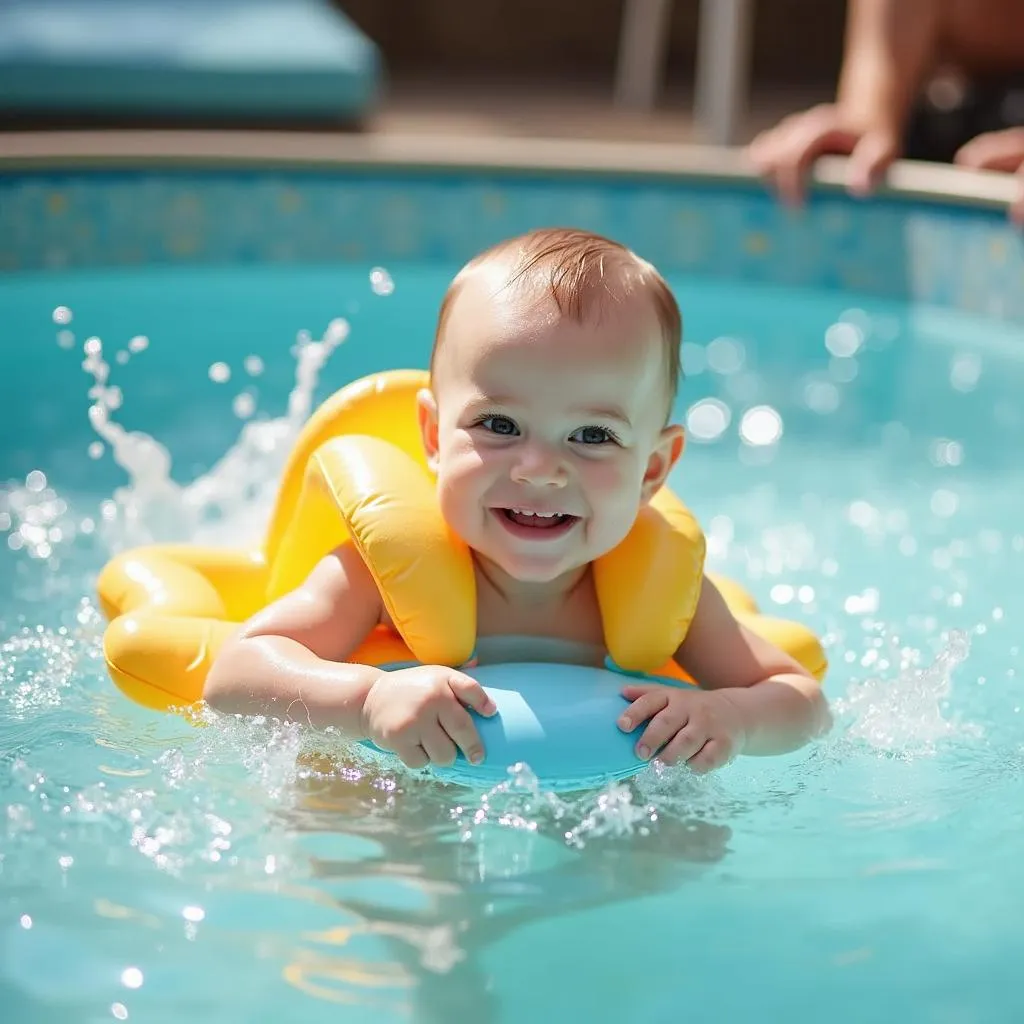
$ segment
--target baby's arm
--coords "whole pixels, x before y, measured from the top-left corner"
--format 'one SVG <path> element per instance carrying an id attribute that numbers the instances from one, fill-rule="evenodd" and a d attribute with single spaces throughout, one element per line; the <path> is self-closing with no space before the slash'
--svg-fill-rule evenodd
<path id="1" fill-rule="evenodd" d="M 376 585 L 354 546 L 342 546 L 321 560 L 301 586 L 269 605 L 243 624 L 217 655 L 205 684 L 204 699 L 215 709 L 231 713 L 268 714 L 282 719 L 306 722 L 318 727 L 331 725 L 358 735 L 366 696 L 381 674 L 380 668 L 343 662 L 380 622 L 382 603 Z"/>
<path id="2" fill-rule="evenodd" d="M 743 752 L 749 754 L 771 755 L 794 749 L 830 728 L 831 716 L 819 683 L 790 656 L 737 621 L 714 584 L 705 577 L 696 613 L 686 637 L 676 654 L 676 660 L 701 686 L 730 702 L 738 713 L 745 734 Z"/>
<path id="3" fill-rule="evenodd" d="M 218 654 L 206 682 L 204 697 L 211 706 L 225 712 L 260 714 L 308 723 L 316 727 L 335 726 L 352 738 L 368 737 L 385 750 L 394 751 L 409 768 L 452 764 L 459 748 L 475 764 L 485 756 L 482 742 L 467 707 L 487 716 L 494 714 L 497 708 L 477 681 L 448 666 L 422 665 L 395 671 L 345 661 L 381 621 L 383 608 L 375 582 L 354 546 L 342 546 L 323 559 L 299 588 L 276 601 L 244 624 Z"/>
<path id="4" fill-rule="evenodd" d="M 717 768 L 738 754 L 768 755 L 792 751 L 831 726 L 830 712 L 817 681 L 789 656 L 736 621 L 717 588 L 705 576 L 695 616 L 674 658 L 699 684 L 700 690 L 653 683 L 628 684 L 621 692 L 631 703 L 619 719 L 619 727 L 628 732 L 647 722 L 636 744 L 639 757 L 657 756 L 668 764 L 683 760 L 698 772 Z"/>

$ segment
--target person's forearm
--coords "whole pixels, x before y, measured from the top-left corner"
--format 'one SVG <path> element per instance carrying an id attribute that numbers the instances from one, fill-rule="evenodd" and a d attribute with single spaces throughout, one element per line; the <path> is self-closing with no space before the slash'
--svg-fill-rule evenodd
<path id="1" fill-rule="evenodd" d="M 731 703 L 741 717 L 745 738 L 742 753 L 758 756 L 769 756 L 788 752 L 799 748 L 809 740 L 828 731 L 831 726 L 831 714 L 819 684 L 807 676 L 795 674 L 777 675 L 753 686 L 716 690 L 720 695 Z"/>
<path id="2" fill-rule="evenodd" d="M 360 664 L 331 662 L 320 658 L 298 642 L 280 636 L 256 636 L 234 641 L 222 651 L 214 663 L 206 682 L 204 698 L 211 707 L 227 713 L 260 714 L 310 724 L 318 728 L 333 726 L 354 737 L 362 737 L 362 710 L 367 693 L 381 674 L 381 669 Z"/>
<path id="3" fill-rule="evenodd" d="M 849 0 L 843 63 L 837 93 L 837 102 L 854 122 L 873 127 L 881 124 L 897 131 L 901 130 L 936 52 L 940 27 L 940 9 L 935 0 Z"/>

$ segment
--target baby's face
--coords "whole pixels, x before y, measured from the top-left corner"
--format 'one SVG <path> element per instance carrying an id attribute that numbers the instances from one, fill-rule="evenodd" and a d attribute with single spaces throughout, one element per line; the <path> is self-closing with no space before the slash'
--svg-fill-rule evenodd
<path id="1" fill-rule="evenodd" d="M 451 311 L 435 367 L 433 390 L 420 395 L 420 419 L 426 451 L 437 476 L 440 507 L 451 528 L 479 555 L 518 581 L 548 582 L 581 567 L 615 547 L 629 531 L 642 504 L 657 491 L 682 448 L 682 431 L 678 426 L 664 427 L 667 389 L 662 335 L 650 302 L 642 294 L 618 304 L 608 301 L 582 324 L 561 315 L 549 296 L 533 297 L 502 288 L 504 272 L 481 268 L 463 285 Z"/>

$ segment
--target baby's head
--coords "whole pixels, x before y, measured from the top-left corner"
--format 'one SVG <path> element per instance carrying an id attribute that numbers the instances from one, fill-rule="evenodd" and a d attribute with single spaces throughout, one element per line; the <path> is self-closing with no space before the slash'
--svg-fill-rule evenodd
<path id="1" fill-rule="evenodd" d="M 442 303 L 431 362 L 431 387 L 419 397 L 419 419 L 428 460 L 437 477 L 440 507 L 451 528 L 479 555 L 518 581 L 546 582 L 579 568 L 615 547 L 628 534 L 642 505 L 659 489 L 683 447 L 682 428 L 668 423 L 680 369 L 681 316 L 670 289 L 653 267 L 616 242 L 583 231 L 554 229 L 532 232 L 494 246 L 467 264 L 454 279 Z"/>

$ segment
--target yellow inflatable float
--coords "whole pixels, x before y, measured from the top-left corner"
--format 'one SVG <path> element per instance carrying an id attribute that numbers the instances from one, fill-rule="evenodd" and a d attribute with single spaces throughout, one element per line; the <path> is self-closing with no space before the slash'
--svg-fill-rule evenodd
<path id="1" fill-rule="evenodd" d="M 425 371 L 395 370 L 360 379 L 331 396 L 309 419 L 290 454 L 263 544 L 248 551 L 176 544 L 147 546 L 122 553 L 106 564 L 98 580 L 99 601 L 110 623 L 104 635 L 104 656 L 113 682 L 134 701 L 154 709 L 186 708 L 201 701 L 206 675 L 223 642 L 241 621 L 299 584 L 322 556 L 342 543 L 354 543 L 375 576 L 396 630 L 377 629 L 352 656 L 353 661 L 376 665 L 423 663 L 462 665 L 471 657 L 476 640 L 475 583 L 469 551 L 449 531 L 438 510 L 432 477 L 424 459 L 415 412 L 415 395 L 428 381 Z M 623 671 L 686 683 L 690 679 L 671 661 L 695 611 L 704 560 L 704 538 L 692 515 L 667 487 L 642 512 L 626 540 L 595 563 L 594 574 L 612 671 L 546 664 L 486 665 L 472 671 L 498 703 L 498 715 L 478 721 L 487 752 L 484 768 L 462 761 L 444 774 L 462 781 L 487 781 L 503 773 L 510 758 L 549 768 L 546 776 L 567 786 L 631 774 L 644 766 L 632 751 L 632 740 L 615 727 Z M 735 615 L 786 651 L 821 680 L 827 663 L 819 640 L 801 624 L 761 616 L 752 597 L 734 581 L 714 579 Z"/>

